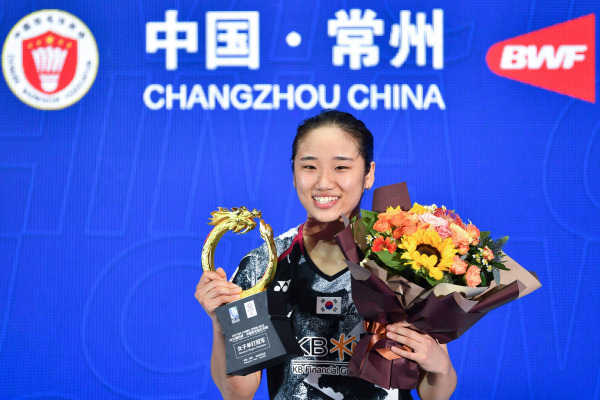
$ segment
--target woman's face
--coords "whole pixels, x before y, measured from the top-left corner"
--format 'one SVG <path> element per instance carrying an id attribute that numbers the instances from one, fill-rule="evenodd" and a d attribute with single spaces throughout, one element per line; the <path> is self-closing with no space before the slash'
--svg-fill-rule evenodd
<path id="1" fill-rule="evenodd" d="M 300 143 L 294 161 L 294 183 L 299 199 L 307 211 L 308 219 L 312 219 L 318 222 L 329 222 L 338 221 L 342 213 L 348 216 L 355 210 L 359 203 L 365 188 L 369 188 L 373 185 L 375 164 L 371 161 L 371 169 L 365 176 L 365 159 L 360 155 L 356 141 L 346 132 L 335 126 L 326 126 L 310 131 Z"/>

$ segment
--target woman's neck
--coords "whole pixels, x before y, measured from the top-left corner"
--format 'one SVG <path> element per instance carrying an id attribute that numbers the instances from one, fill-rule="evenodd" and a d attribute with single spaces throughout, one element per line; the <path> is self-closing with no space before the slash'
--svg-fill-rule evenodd
<path id="1" fill-rule="evenodd" d="M 338 221 L 323 223 L 309 219 L 305 223 L 303 229 L 303 238 L 304 246 L 314 264 L 325 274 L 331 276 L 335 275 L 346 267 L 343 255 L 334 237 L 345 227 L 343 221 Z"/>
<path id="2" fill-rule="evenodd" d="M 303 227 L 303 235 L 306 239 L 308 236 L 312 240 L 330 242 L 335 242 L 334 238 L 344 227 L 343 221 L 324 222 L 320 222 L 310 218 L 308 218 Z"/>
<path id="3" fill-rule="evenodd" d="M 338 220 L 329 222 L 321 222 L 309 217 L 308 217 L 303 227 L 303 237 L 310 237 L 316 240 L 335 243 L 334 237 L 346 227 L 341 217 Z M 360 202 L 351 213 L 347 218 L 352 218 L 360 213 Z"/>

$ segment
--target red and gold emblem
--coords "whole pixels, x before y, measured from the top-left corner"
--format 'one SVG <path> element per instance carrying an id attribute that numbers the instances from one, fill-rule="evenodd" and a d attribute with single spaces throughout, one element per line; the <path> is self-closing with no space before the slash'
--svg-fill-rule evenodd
<path id="1" fill-rule="evenodd" d="M 2 54 L 2 69 L 8 86 L 21 101 L 35 108 L 47 110 L 58 110 L 69 106 L 80 100 L 92 86 L 97 72 L 98 64 L 98 52 L 95 40 L 91 32 L 83 22 L 73 15 L 60 10 L 41 10 L 30 14 L 20 20 L 11 30 L 5 42 Z"/>
<path id="2" fill-rule="evenodd" d="M 51 94 L 59 91 L 68 86 L 74 78 L 77 65 L 77 40 L 65 37 L 51 31 L 49 31 L 38 36 L 23 41 L 23 68 L 27 79 L 32 86 L 45 93 Z"/>

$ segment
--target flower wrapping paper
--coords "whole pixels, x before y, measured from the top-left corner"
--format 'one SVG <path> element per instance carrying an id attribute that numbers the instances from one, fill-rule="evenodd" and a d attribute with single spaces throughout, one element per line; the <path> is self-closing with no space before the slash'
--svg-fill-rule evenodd
<path id="1" fill-rule="evenodd" d="M 433 289 L 426 289 L 398 275 L 390 275 L 370 259 L 361 267 L 356 244 L 363 240 L 359 231 L 356 239 L 347 219 L 347 226 L 336 238 L 352 274 L 352 299 L 358 311 L 365 321 L 365 333 L 355 348 L 348 367 L 351 376 L 359 377 L 385 388 L 414 389 L 418 385 L 419 367 L 415 362 L 396 355 L 390 349 L 396 342 L 385 338 L 385 325 L 406 320 L 422 333 L 427 333 L 441 343 L 447 343 L 459 337 L 490 311 L 532 292 L 542 286 L 534 272 L 529 272 L 505 254 L 503 261 L 510 271 L 501 271 L 500 286 L 494 281 L 480 293 L 469 299 L 460 294 L 465 288 L 460 286 L 445 284 L 436 285 Z M 410 208 L 410 201 L 405 182 L 376 189 L 374 193 L 373 205 L 374 211 L 382 212 L 389 206 L 395 207 L 399 205 L 404 209 Z"/>

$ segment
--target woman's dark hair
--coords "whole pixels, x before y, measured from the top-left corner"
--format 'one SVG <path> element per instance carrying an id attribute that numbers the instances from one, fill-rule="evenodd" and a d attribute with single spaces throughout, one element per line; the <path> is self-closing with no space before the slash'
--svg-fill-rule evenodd
<path id="1" fill-rule="evenodd" d="M 315 116 L 305 119 L 298 125 L 296 134 L 292 146 L 292 155 L 291 160 L 293 169 L 293 163 L 296 156 L 299 145 L 311 131 L 322 127 L 335 126 L 347 133 L 356 141 L 358 147 L 359 153 L 363 158 L 365 163 L 365 175 L 370 171 L 371 163 L 373 159 L 373 135 L 367 128 L 363 122 L 359 120 L 349 113 L 335 110 L 325 109 Z"/>

